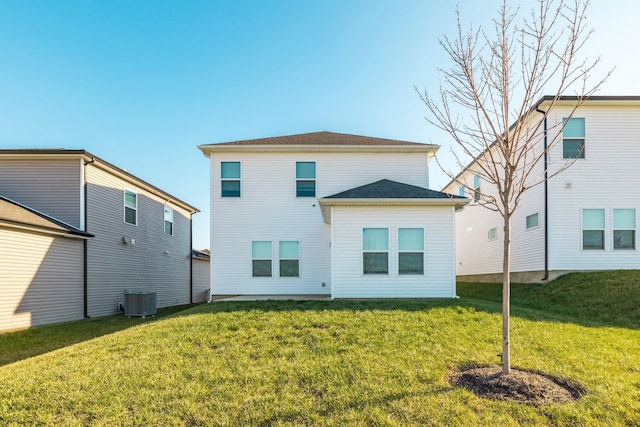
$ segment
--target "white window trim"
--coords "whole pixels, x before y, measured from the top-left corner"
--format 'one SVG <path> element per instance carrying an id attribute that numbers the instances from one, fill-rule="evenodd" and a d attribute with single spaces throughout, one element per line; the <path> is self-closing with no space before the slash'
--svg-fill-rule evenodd
<path id="1" fill-rule="evenodd" d="M 301 263 L 302 255 L 302 241 L 299 239 L 282 239 L 277 241 L 278 250 L 277 269 L 278 267 L 277 277 L 284 279 L 300 279 L 302 276 L 302 261 Z M 280 260 L 294 260 L 289 258 L 280 258 L 280 253 L 279 248 L 280 242 L 298 242 L 298 250 L 299 250 L 297 259 L 298 263 L 298 276 L 281 276 L 280 271 Z"/>
<path id="2" fill-rule="evenodd" d="M 398 277 L 422 277 L 426 276 L 426 245 L 427 241 L 426 237 L 426 230 L 424 226 L 406 226 L 398 226 L 395 228 L 396 232 L 396 251 L 397 255 L 396 262 L 396 271 Z M 399 250 L 400 243 L 399 241 L 400 229 L 423 229 L 423 247 L 422 251 L 412 250 Z M 400 253 L 416 253 L 421 251 L 423 258 L 423 270 L 422 274 L 400 274 Z M 389 235 L 390 240 L 392 235 Z"/>
<path id="3" fill-rule="evenodd" d="M 587 208 L 581 208 L 580 213 L 580 250 L 583 252 L 589 252 L 608 251 L 607 236 L 607 209 L 600 207 L 591 207 Z M 605 220 L 604 228 L 600 229 L 593 228 L 585 229 L 583 225 L 584 217 L 584 210 L 604 210 Z M 603 249 L 584 249 L 584 235 L 583 231 L 603 231 Z"/>
<path id="4" fill-rule="evenodd" d="M 295 160 L 294 171 L 295 180 L 296 184 L 294 190 L 294 194 L 295 198 L 300 199 L 308 199 L 317 198 L 318 192 L 318 164 L 316 160 L 303 161 L 301 160 Z M 315 178 L 312 179 L 308 178 L 297 178 L 297 163 L 314 163 L 315 167 Z M 314 180 L 314 196 L 297 196 L 297 183 L 300 181 L 311 181 Z"/>
<path id="5" fill-rule="evenodd" d="M 220 181 L 219 196 L 220 199 L 241 199 L 243 196 L 243 184 L 242 180 L 243 172 L 243 162 L 238 160 L 220 160 L 220 172 L 219 177 Z M 240 197 L 223 196 L 222 193 L 223 189 L 222 188 L 222 181 L 238 181 L 240 185 Z M 222 163 L 239 163 L 240 167 L 240 178 L 222 178 Z"/>
<path id="6" fill-rule="evenodd" d="M 535 213 L 528 215 L 525 218 L 525 231 L 533 230 L 539 228 L 540 228 L 540 217 L 539 212 L 535 212 Z M 527 219 L 535 215 L 536 215 L 537 215 L 538 221 L 537 225 L 531 227 L 527 227 Z"/>
<path id="7" fill-rule="evenodd" d="M 123 222 L 128 225 L 135 226 L 137 227 L 139 222 L 138 213 L 138 204 L 139 206 L 138 199 L 139 193 L 135 191 L 125 187 L 123 193 Z M 126 209 L 128 208 L 132 209 L 131 207 L 127 206 L 126 201 L 126 196 L 127 192 L 135 194 L 136 198 L 136 205 L 134 209 L 135 211 L 135 224 L 132 224 L 126 221 Z"/>
<path id="8" fill-rule="evenodd" d="M 163 207 L 163 234 L 168 236 L 172 236 L 174 235 L 175 215 L 175 210 L 169 206 L 165 204 Z M 166 212 L 165 214 L 164 209 L 170 209 L 171 213 L 171 221 L 167 221 L 166 216 L 165 218 Z M 170 222 L 171 224 L 171 232 L 170 234 L 166 233 L 166 222 Z"/>
<path id="9" fill-rule="evenodd" d="M 630 208 L 621 208 L 617 207 L 611 209 L 611 221 L 610 219 L 611 227 L 611 234 L 610 232 L 611 240 L 611 250 L 615 252 L 624 252 L 637 251 L 637 235 L 638 237 L 637 228 L 638 223 L 637 218 L 637 209 L 632 207 Z M 614 222 L 615 210 L 634 210 L 636 227 L 632 229 L 630 228 L 614 228 Z M 634 248 L 615 248 L 615 231 L 634 231 Z"/>
<path id="10" fill-rule="evenodd" d="M 360 232 L 360 273 L 361 277 L 384 277 L 395 276 L 392 273 L 392 265 L 390 257 L 391 251 L 391 226 L 367 226 L 365 227 L 361 227 Z M 364 250 L 363 239 L 365 229 L 387 229 L 387 251 L 377 250 Z M 387 255 L 387 274 L 382 274 L 364 273 L 364 253 L 381 253 L 386 251 Z"/>

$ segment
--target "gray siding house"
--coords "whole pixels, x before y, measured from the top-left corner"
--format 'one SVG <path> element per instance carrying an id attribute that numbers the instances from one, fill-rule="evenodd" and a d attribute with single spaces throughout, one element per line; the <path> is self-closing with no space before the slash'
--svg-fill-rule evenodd
<path id="1" fill-rule="evenodd" d="M 12 218 L 0 216 L 0 224 L 12 224 L 11 233 L 21 233 L 26 236 L 15 235 L 10 250 L 0 253 L 0 300 L 14 302 L 0 305 L 0 331 L 57 322 L 118 313 L 118 303 L 123 302 L 125 289 L 137 289 L 157 292 L 157 307 L 187 304 L 193 301 L 191 234 L 191 217 L 198 209 L 86 151 L 85 150 L 0 150 L 0 195 L 6 205 L 20 206 L 26 219 L 28 212 L 66 228 L 66 234 L 43 238 L 49 231 L 15 228 L 21 217 L 15 211 Z M 28 261 L 35 264 L 31 267 L 36 273 L 31 284 L 26 285 L 13 277 L 19 274 L 30 276 L 22 266 Z M 32 316 L 37 307 L 50 306 L 49 310 L 68 313 L 61 317 Z M 66 295 L 64 302 L 51 300 L 49 294 Z M 70 280 L 53 280 L 52 271 Z M 5 320 L 12 316 L 22 317 L 18 323 Z M 37 290 L 41 283 L 47 283 L 47 292 Z M 12 262 L 21 267 L 13 270 L 9 267 Z M 33 257 L 33 253 L 41 253 L 44 258 Z M 58 246 L 72 246 L 63 251 Z M 11 240 L 3 239 L 5 246 Z"/>

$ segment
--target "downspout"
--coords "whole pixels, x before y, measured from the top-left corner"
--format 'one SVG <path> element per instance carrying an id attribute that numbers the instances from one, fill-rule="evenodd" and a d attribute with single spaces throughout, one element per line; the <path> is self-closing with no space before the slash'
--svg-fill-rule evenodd
<path id="1" fill-rule="evenodd" d="M 548 233 L 548 167 L 548 139 L 547 116 L 547 112 L 539 109 L 539 107 L 536 107 L 536 111 L 544 115 L 543 130 L 544 134 L 543 145 L 544 152 L 543 153 L 544 175 L 544 274 L 543 281 L 547 281 L 549 277 Z"/>
<path id="2" fill-rule="evenodd" d="M 83 246 L 83 295 L 84 315 L 85 319 L 89 317 L 88 312 L 88 239 L 84 239 Z M 87 195 L 88 197 L 87 184 L 87 166 L 95 162 L 95 158 L 91 158 L 90 162 L 84 162 L 83 175 L 84 209 L 84 231 L 86 232 L 88 228 L 87 224 L 88 214 L 87 210 L 88 206 Z"/>

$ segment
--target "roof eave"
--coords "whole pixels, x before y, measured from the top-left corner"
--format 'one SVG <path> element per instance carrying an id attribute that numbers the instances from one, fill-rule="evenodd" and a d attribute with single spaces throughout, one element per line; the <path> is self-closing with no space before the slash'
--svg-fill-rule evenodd
<path id="1" fill-rule="evenodd" d="M 92 234 L 80 231 L 72 231 L 53 228 L 6 220 L 0 219 L 0 225 L 5 227 L 22 230 L 49 234 L 57 236 L 86 240 L 95 236 Z"/>
<path id="2" fill-rule="evenodd" d="M 301 144 L 291 145 L 283 144 L 273 145 L 259 144 L 243 145 L 207 144 L 197 146 L 206 157 L 216 153 L 236 153 L 259 152 L 272 152 L 276 153 L 299 152 L 311 153 L 328 152 L 350 153 L 357 152 L 392 153 L 423 153 L 433 156 L 440 146 L 435 144 L 395 145 L 348 145 L 327 144 L 321 145 Z"/>

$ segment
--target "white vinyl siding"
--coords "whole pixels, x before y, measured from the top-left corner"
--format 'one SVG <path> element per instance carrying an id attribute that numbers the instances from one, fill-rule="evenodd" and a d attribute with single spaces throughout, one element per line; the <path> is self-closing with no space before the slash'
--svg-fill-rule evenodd
<path id="1" fill-rule="evenodd" d="M 210 261 L 193 257 L 192 262 L 193 294 L 193 303 L 204 302 L 208 301 L 210 297 Z"/>
<path id="2" fill-rule="evenodd" d="M 385 178 L 403 183 L 424 187 L 428 186 L 428 157 L 412 153 L 264 153 L 214 153 L 211 163 L 211 192 L 213 196 L 211 209 L 212 285 L 214 295 L 260 294 L 329 294 L 331 290 L 331 225 L 324 223 L 318 202 L 314 198 L 296 197 L 296 162 L 316 162 L 316 199 L 331 195 Z M 251 277 L 251 240 L 289 241 L 294 239 L 300 241 L 300 277 L 295 280 L 280 277 L 276 270 L 272 278 L 255 279 Z M 242 198 L 216 198 L 220 193 L 220 162 L 242 160 Z M 358 273 L 362 277 L 361 251 L 362 227 L 366 224 L 360 224 L 356 265 Z M 274 270 L 278 268 L 279 263 L 274 263 Z M 264 174 L 267 166 L 270 173 Z"/>
<path id="3" fill-rule="evenodd" d="M 78 239 L 59 237 L 0 227 L 0 332 L 47 324 L 78 320 L 84 318 L 83 289 L 83 241 Z"/>

